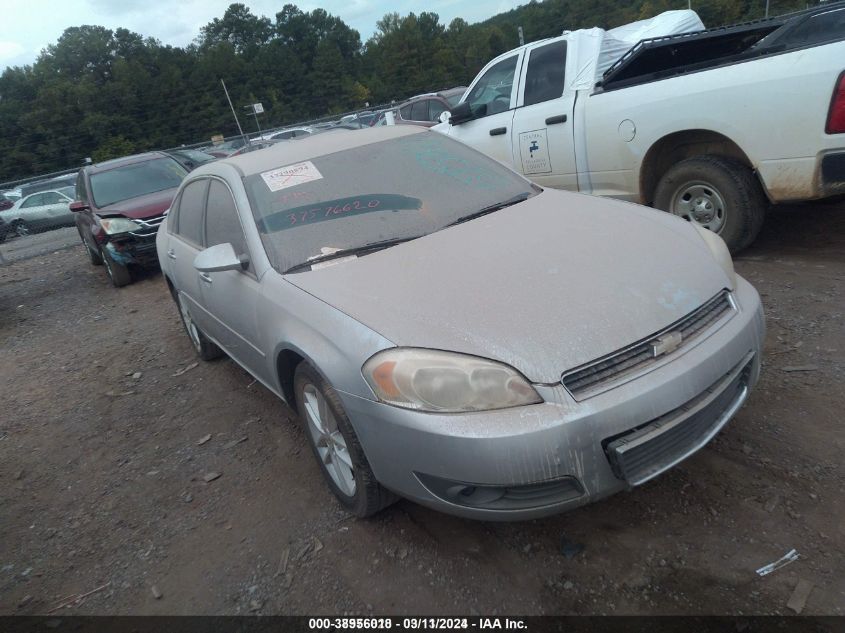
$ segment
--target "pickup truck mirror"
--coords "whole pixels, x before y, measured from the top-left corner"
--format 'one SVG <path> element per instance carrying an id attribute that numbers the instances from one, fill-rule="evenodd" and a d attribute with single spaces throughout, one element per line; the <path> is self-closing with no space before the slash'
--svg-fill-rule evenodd
<path id="1" fill-rule="evenodd" d="M 463 102 L 454 107 L 451 111 L 450 122 L 453 125 L 457 125 L 486 115 L 487 108 L 486 104 L 482 104 L 473 109 L 468 102 Z"/>
<path id="2" fill-rule="evenodd" d="M 233 246 L 229 243 L 224 243 L 207 248 L 199 253 L 194 260 L 194 268 L 200 272 L 221 272 L 231 270 L 242 270 L 247 268 L 249 261 L 245 256 L 238 256 L 235 252 Z"/>
<path id="3" fill-rule="evenodd" d="M 69 210 L 72 212 L 78 212 L 86 210 L 90 207 L 86 202 L 82 201 L 74 201 L 69 204 Z"/>

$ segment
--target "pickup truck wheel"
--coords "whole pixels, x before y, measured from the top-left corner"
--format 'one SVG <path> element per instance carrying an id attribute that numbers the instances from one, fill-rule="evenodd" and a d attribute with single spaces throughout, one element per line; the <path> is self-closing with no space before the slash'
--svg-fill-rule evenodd
<path id="1" fill-rule="evenodd" d="M 109 255 L 107 251 L 101 251 L 100 253 L 105 265 L 106 271 L 110 279 L 115 287 L 122 287 L 130 284 L 132 280 L 128 267 L 117 262 Z"/>
<path id="2" fill-rule="evenodd" d="M 187 306 L 182 297 L 177 291 L 173 290 L 172 295 L 179 309 L 180 317 L 187 333 L 195 350 L 202 360 L 207 361 L 213 360 L 222 356 L 223 352 L 217 345 L 208 339 L 194 322 L 189 311 Z"/>
<path id="3" fill-rule="evenodd" d="M 309 442 L 327 483 L 334 494 L 345 508 L 360 518 L 371 516 L 396 501 L 397 497 L 379 484 L 372 471 L 355 432 L 335 391 L 307 361 L 297 365 L 294 376 L 294 392 L 300 419 Z"/>
<path id="4" fill-rule="evenodd" d="M 761 229 L 765 216 L 766 200 L 758 181 L 749 168 L 735 160 L 719 157 L 702 156 L 683 160 L 668 170 L 659 181 L 654 198 L 655 207 L 672 213 L 715 232 L 723 238 L 732 253 L 736 253 L 750 245 Z"/>

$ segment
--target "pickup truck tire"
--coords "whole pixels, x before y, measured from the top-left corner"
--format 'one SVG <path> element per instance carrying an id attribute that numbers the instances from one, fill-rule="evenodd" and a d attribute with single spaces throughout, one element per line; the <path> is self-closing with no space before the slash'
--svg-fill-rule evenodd
<path id="1" fill-rule="evenodd" d="M 360 518 L 369 517 L 395 502 L 398 497 L 380 485 L 371 468 L 351 423 L 335 390 L 309 363 L 302 361 L 296 368 L 294 375 L 294 393 L 298 412 L 304 432 L 326 481 L 335 496 L 348 511 Z"/>
<path id="2" fill-rule="evenodd" d="M 655 191 L 654 206 L 689 220 L 720 235 L 732 253 L 737 253 L 752 243 L 762 227 L 767 204 L 765 196 L 759 183 L 750 169 L 740 162 L 727 158 L 711 156 L 700 156 L 681 161 L 668 170 L 660 180 Z"/>

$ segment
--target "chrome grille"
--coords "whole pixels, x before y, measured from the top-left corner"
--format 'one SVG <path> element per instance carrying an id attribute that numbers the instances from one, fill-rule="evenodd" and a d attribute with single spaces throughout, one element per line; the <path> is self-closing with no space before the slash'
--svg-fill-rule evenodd
<path id="1" fill-rule="evenodd" d="M 133 235 L 141 237 L 148 236 L 157 232 L 159 226 L 163 221 L 166 215 L 165 213 L 155 216 L 147 218 L 139 219 L 133 218 L 132 220 L 142 227 L 138 230 L 130 232 Z"/>
<path id="2" fill-rule="evenodd" d="M 724 290 L 694 311 L 668 327 L 629 347 L 592 362 L 563 375 L 562 383 L 577 400 L 593 395 L 635 372 L 657 362 L 663 357 L 663 353 L 656 353 L 655 348 L 664 335 L 680 336 L 680 341 L 667 354 L 683 348 L 723 317 L 734 309 L 729 290 Z"/>

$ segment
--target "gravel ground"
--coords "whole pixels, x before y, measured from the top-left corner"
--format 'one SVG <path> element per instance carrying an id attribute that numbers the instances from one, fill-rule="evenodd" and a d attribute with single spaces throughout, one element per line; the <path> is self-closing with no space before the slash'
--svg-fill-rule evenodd
<path id="1" fill-rule="evenodd" d="M 12 262 L 0 270 L 0 613 L 42 614 L 59 607 L 63 613 L 106 614 L 478 613 L 483 614 L 781 614 L 800 579 L 813 585 L 803 613 L 845 614 L 845 478 L 842 471 L 845 346 L 845 205 L 817 205 L 773 211 L 759 240 L 736 261 L 737 269 L 760 290 L 769 322 L 762 380 L 744 408 L 710 445 L 669 473 L 640 488 L 555 518 L 499 525 L 457 519 L 402 501 L 369 521 L 350 520 L 328 492 L 292 412 L 230 360 L 198 364 L 159 274 L 151 273 L 121 291 L 108 286 L 104 270 L 89 265 L 81 246 Z M 796 548 L 798 560 L 762 579 L 754 570 Z"/>

